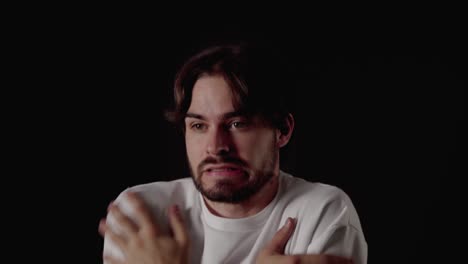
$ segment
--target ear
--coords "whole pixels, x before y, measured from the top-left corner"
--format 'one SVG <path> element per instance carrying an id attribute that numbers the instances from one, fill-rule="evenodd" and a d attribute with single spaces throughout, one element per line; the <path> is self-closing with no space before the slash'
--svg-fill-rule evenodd
<path id="1" fill-rule="evenodd" d="M 289 141 L 292 135 L 293 129 L 294 131 L 294 126 L 295 122 L 293 117 L 292 114 L 288 114 L 284 121 L 283 120 L 283 125 L 281 129 L 277 129 L 276 136 L 277 140 L 277 144 L 280 148 L 286 145 Z"/>

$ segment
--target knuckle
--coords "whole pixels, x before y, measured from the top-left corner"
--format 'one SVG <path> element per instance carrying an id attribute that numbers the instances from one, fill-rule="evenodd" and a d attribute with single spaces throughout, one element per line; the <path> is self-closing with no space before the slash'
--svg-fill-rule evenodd
<path id="1" fill-rule="evenodd" d="M 153 225 L 149 225 L 149 227 L 148 225 L 144 231 L 145 232 L 147 236 L 152 237 L 156 237 L 157 233 L 157 230 L 155 226 Z"/>
<path id="2" fill-rule="evenodd" d="M 301 263 L 301 261 L 299 257 L 297 256 L 291 256 L 289 259 L 288 257 L 287 264 L 297 264 Z"/>
<path id="3" fill-rule="evenodd" d="M 189 240 L 187 238 L 183 237 L 184 238 L 180 238 L 179 242 L 181 246 L 185 247 L 189 245 Z"/>
<path id="4" fill-rule="evenodd" d="M 143 203 L 143 202 L 138 199 L 134 199 L 133 205 L 134 205 L 135 210 L 139 211 L 140 212 L 144 210 L 145 208 L 144 204 Z"/>

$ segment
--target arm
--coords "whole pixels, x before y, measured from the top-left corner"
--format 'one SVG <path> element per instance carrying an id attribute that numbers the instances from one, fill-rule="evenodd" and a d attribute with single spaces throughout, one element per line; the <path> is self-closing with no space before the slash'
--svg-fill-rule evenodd
<path id="1" fill-rule="evenodd" d="M 361 229 L 349 224 L 345 225 L 330 226 L 325 233 L 318 237 L 316 243 L 309 246 L 308 252 L 321 252 L 325 254 L 340 256 L 345 256 L 351 258 L 355 264 L 367 264 L 367 244 Z"/>

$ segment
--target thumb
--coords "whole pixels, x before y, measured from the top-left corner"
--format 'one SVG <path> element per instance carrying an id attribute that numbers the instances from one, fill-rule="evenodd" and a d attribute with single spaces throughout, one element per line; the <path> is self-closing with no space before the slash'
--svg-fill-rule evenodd
<path id="1" fill-rule="evenodd" d="M 294 219 L 289 217 L 286 222 L 286 223 L 275 235 L 270 242 L 264 249 L 266 252 L 271 253 L 283 254 L 284 252 L 284 248 L 289 239 L 293 232 L 295 227 L 295 221 Z"/>
<path id="2" fill-rule="evenodd" d="M 169 212 L 169 219 L 171 228 L 173 232 L 174 238 L 178 243 L 179 245 L 183 246 L 187 245 L 188 241 L 187 229 L 181 215 L 179 207 L 176 205 L 174 205 L 170 207 Z"/>

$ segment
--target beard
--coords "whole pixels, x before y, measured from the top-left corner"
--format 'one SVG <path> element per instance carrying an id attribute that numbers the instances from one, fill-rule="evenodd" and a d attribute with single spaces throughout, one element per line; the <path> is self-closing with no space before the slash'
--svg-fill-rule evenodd
<path id="1" fill-rule="evenodd" d="M 250 198 L 264 187 L 274 175 L 275 161 L 275 152 L 268 152 L 272 155 L 266 159 L 261 169 L 255 170 L 250 173 L 244 168 L 244 177 L 248 180 L 244 184 L 240 186 L 231 180 L 227 179 L 218 180 L 215 185 L 209 188 L 203 185 L 201 178 L 203 173 L 202 169 L 205 165 L 209 164 L 226 163 L 235 165 L 243 168 L 248 167 L 246 162 L 239 158 L 230 156 L 208 157 L 198 165 L 196 174 L 192 166 L 190 169 L 193 181 L 198 191 L 209 200 L 215 202 L 219 202 L 235 204 L 248 200 Z"/>

